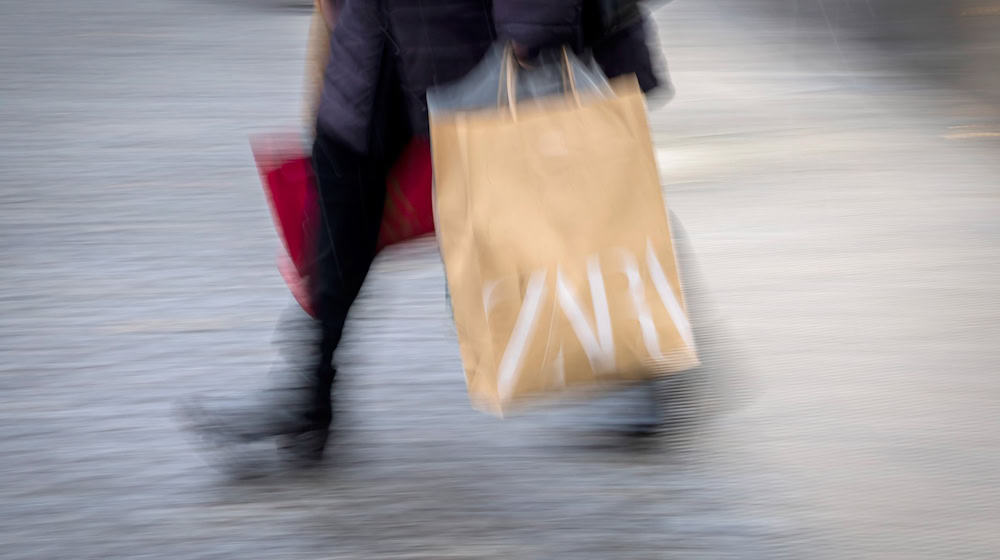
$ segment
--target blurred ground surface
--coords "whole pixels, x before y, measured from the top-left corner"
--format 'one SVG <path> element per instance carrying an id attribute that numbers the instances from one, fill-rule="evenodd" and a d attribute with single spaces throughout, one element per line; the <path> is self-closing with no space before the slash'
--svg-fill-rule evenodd
<path id="1" fill-rule="evenodd" d="M 717 301 L 744 349 L 731 391 L 734 407 L 678 443 L 637 449 L 594 435 L 607 413 L 584 406 L 500 422 L 469 409 L 445 300 L 441 266 L 432 244 L 418 243 L 386 252 L 376 265 L 341 353 L 341 433 L 329 466 L 306 473 L 236 481 L 207 467 L 171 418 L 171 401 L 193 392 L 242 389 L 262 384 L 274 354 L 273 325 L 290 301 L 272 262 L 277 244 L 245 139 L 249 134 L 297 124 L 306 13 L 231 2 L 63 0 L 52 2 L 4 2 L 0 10 L 0 447 L 0 558 L 118 558 L 993 558 L 997 552 L 1000 446 L 998 209 L 998 121 L 986 107 L 893 64 L 864 44 L 834 39 L 822 26 L 789 25 L 725 3 L 678 0 L 659 11 L 661 34 L 679 94 L 651 115 L 669 201 L 690 232 Z"/>

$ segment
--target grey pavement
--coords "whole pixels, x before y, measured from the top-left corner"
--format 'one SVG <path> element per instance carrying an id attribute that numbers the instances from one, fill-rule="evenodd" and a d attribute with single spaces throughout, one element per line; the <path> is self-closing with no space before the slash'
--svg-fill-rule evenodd
<path id="1" fill-rule="evenodd" d="M 0 3 L 0 559 L 118 558 L 994 558 L 999 551 L 1000 445 L 998 199 L 1000 119 L 982 101 L 896 67 L 883 53 L 810 25 L 767 19 L 731 2 L 677 0 L 657 12 L 662 42 L 679 93 L 650 114 L 668 200 L 687 228 L 715 303 L 735 337 L 732 367 L 712 373 L 727 401 L 678 438 L 636 446 L 600 430 L 619 409 L 606 403 L 566 405 L 501 421 L 474 411 L 467 402 L 439 256 L 427 239 L 390 249 L 378 258 L 339 357 L 337 440 L 324 467 L 294 473 L 266 466 L 249 480 L 212 468 L 180 429 L 171 411 L 174 400 L 196 392 L 235 392 L 261 386 L 276 355 L 274 327 L 291 302 L 273 263 L 277 242 L 247 143 L 248 134 L 298 126 L 307 13 L 299 9 L 262 9 L 262 2 L 111 0 Z"/>

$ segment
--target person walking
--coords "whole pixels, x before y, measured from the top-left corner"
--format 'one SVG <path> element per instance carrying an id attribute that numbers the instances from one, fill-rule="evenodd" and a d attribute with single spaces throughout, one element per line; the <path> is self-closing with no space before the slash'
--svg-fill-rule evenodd
<path id="1" fill-rule="evenodd" d="M 251 442 L 274 438 L 291 457 L 309 462 L 322 458 L 333 417 L 331 398 L 335 376 L 334 355 L 343 334 L 348 312 L 362 286 L 374 258 L 384 204 L 386 173 L 413 135 L 428 136 L 427 89 L 462 78 L 496 41 L 512 42 L 519 57 L 526 61 L 541 49 L 565 45 L 592 56 L 609 77 L 635 73 L 644 92 L 661 84 L 647 42 L 646 22 L 635 0 L 317 0 L 313 42 L 328 50 L 315 59 L 325 63 L 315 102 L 315 132 L 312 154 L 320 211 L 309 290 L 315 318 L 306 329 L 307 337 L 291 350 L 298 364 L 279 375 L 273 386 L 251 399 L 218 407 L 197 401 L 186 404 L 183 411 L 196 431 L 215 441 L 226 443 Z"/>

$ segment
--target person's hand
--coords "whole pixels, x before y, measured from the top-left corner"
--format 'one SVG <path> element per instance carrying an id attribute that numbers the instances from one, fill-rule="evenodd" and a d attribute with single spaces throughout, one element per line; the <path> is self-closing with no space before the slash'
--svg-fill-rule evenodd
<path id="1" fill-rule="evenodd" d="M 315 0 L 315 8 L 320 11 L 326 24 L 328 29 L 332 31 L 336 24 L 339 15 L 340 3 L 333 0 Z"/>
<path id="2" fill-rule="evenodd" d="M 533 60 L 537 55 L 537 49 L 532 49 L 513 41 L 513 52 L 520 66 L 524 68 L 528 68 L 533 66 Z"/>

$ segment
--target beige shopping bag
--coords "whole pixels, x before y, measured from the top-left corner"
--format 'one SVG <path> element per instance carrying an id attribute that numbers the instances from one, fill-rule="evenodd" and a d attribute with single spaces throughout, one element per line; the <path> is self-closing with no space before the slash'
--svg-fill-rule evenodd
<path id="1" fill-rule="evenodd" d="M 330 49 L 330 35 L 339 15 L 333 5 L 327 0 L 314 0 L 314 7 L 310 21 L 306 51 L 306 66 L 304 74 L 305 81 L 303 89 L 304 97 L 302 110 L 304 122 L 307 130 L 312 130 L 316 124 L 316 117 L 323 86 L 324 72 L 329 61 Z"/>
<path id="2" fill-rule="evenodd" d="M 691 328 L 688 321 L 649 132 L 643 96 L 634 77 L 613 83 L 614 95 L 582 95 L 576 92 L 571 64 L 565 59 L 568 94 L 517 104 L 514 73 L 518 68 L 508 55 L 502 72 L 506 73 L 497 109 L 432 116 L 431 127 L 437 232 L 445 266 L 468 388 L 475 406 L 501 415 L 513 406 L 546 394 L 618 381 L 636 380 L 691 368 L 698 364 Z"/>

